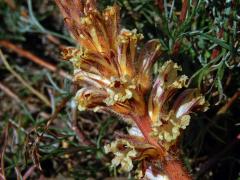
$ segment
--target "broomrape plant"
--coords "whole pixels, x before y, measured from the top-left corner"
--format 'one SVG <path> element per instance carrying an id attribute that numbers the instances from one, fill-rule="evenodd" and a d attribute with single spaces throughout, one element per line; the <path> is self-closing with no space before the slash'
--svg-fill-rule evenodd
<path id="1" fill-rule="evenodd" d="M 97 11 L 95 0 L 55 0 L 60 9 L 67 25 L 72 34 L 81 47 L 77 48 L 66 48 L 62 51 L 63 59 L 72 61 L 74 68 L 74 82 L 80 87 L 75 97 L 79 111 L 87 110 L 112 112 L 118 115 L 131 125 L 128 135 L 119 135 L 118 139 L 104 147 L 106 153 L 113 153 L 115 156 L 112 162 L 112 166 L 119 167 L 119 172 L 128 172 L 134 169 L 136 170 L 136 178 L 141 178 L 152 179 L 156 178 L 163 179 L 190 179 L 189 175 L 184 169 L 178 159 L 176 144 L 182 130 L 189 126 L 190 114 L 193 110 L 206 110 L 207 104 L 204 98 L 197 89 L 187 89 L 187 76 L 178 74 L 182 68 L 172 61 L 165 62 L 159 70 L 159 74 L 152 84 L 152 79 L 151 68 L 158 57 L 162 55 L 161 46 L 158 40 L 152 40 L 146 43 L 142 49 L 137 48 L 138 42 L 144 37 L 135 30 L 120 29 L 119 22 L 120 19 L 118 6 L 107 7 L 103 12 Z M 133 160 L 137 165 L 135 169 L 133 166 Z"/>

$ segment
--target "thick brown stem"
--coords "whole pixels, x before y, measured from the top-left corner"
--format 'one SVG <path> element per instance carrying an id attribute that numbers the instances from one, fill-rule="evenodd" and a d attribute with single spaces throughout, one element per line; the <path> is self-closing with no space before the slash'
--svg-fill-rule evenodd
<path id="1" fill-rule="evenodd" d="M 163 147 L 159 144 L 158 143 L 152 136 L 151 138 L 151 131 L 152 131 L 151 127 L 151 123 L 150 119 L 146 116 L 139 117 L 137 116 L 132 115 L 133 118 L 138 127 L 142 133 L 144 137 L 147 141 L 150 144 L 154 146 L 158 149 L 160 155 L 163 157 L 165 153 L 164 152 Z"/>
<path id="2" fill-rule="evenodd" d="M 188 7 L 188 0 L 184 0 L 182 6 L 182 8 L 180 16 L 180 21 L 183 22 L 186 18 Z"/>
<path id="3" fill-rule="evenodd" d="M 189 174 L 185 169 L 183 165 L 180 161 L 174 159 L 172 160 L 166 160 L 164 164 L 163 165 L 163 169 L 170 180 L 190 180 L 192 179 Z M 144 116 L 140 118 L 134 115 L 132 116 L 139 129 L 140 129 L 143 135 L 147 141 L 158 149 L 161 157 L 165 157 L 166 155 L 163 148 L 161 146 L 152 136 L 151 138 L 151 122 L 147 116 Z M 172 159 L 171 157 L 167 159 Z"/>
<path id="4" fill-rule="evenodd" d="M 169 178 L 171 180 L 190 180 L 192 179 L 189 174 L 183 166 L 183 165 L 180 161 L 176 160 L 169 160 L 164 163 L 164 167 L 163 167 L 166 174 Z"/>
<path id="5" fill-rule="evenodd" d="M 155 1 L 156 5 L 158 5 L 159 8 L 162 13 L 164 10 L 164 4 L 163 0 L 157 0 Z"/>

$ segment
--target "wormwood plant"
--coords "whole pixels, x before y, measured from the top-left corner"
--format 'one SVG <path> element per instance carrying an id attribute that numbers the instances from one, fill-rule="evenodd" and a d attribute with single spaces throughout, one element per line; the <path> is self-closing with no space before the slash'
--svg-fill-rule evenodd
<path id="1" fill-rule="evenodd" d="M 161 44 L 156 40 L 149 40 L 141 50 L 137 48 L 138 42 L 144 37 L 133 30 L 121 29 L 119 23 L 120 19 L 118 6 L 108 7 L 102 12 L 97 10 L 95 0 L 86 1 L 74 0 L 70 1 L 62 0 L 56 0 L 67 25 L 80 47 L 74 47 L 66 48 L 62 51 L 63 59 L 72 61 L 74 68 L 74 83 L 80 87 L 75 97 L 79 111 L 90 110 L 102 112 L 112 112 L 131 125 L 128 134 L 119 134 L 117 140 L 105 146 L 106 153 L 113 153 L 115 156 L 112 162 L 112 166 L 119 167 L 119 172 L 127 172 L 135 170 L 136 178 L 142 178 L 191 179 L 178 159 L 178 151 L 177 142 L 182 130 L 186 128 L 189 124 L 191 111 L 196 110 L 206 110 L 207 104 L 204 98 L 200 93 L 198 89 L 191 89 L 187 88 L 187 77 L 184 75 L 179 75 L 181 68 L 171 60 L 167 61 L 160 67 L 158 76 L 152 84 L 151 69 L 155 61 L 162 53 Z M 133 168 L 133 161 L 137 165 Z"/>

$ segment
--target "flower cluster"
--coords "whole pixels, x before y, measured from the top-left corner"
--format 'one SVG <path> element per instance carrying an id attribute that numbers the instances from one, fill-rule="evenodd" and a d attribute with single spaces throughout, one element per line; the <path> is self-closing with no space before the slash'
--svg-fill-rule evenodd
<path id="1" fill-rule="evenodd" d="M 159 74 L 152 85 L 151 68 L 156 60 L 162 53 L 160 43 L 156 40 L 152 40 L 146 43 L 144 47 L 140 49 L 136 46 L 143 37 L 134 30 L 119 29 L 119 10 L 118 6 L 108 7 L 102 12 L 98 12 L 94 0 L 56 0 L 57 3 L 65 19 L 66 24 L 74 37 L 81 47 L 75 48 L 67 48 L 62 51 L 63 58 L 72 62 L 74 67 L 74 82 L 80 86 L 75 98 L 80 111 L 88 109 L 96 111 L 111 111 L 130 121 L 132 127 L 129 131 L 129 135 L 121 137 L 109 145 L 104 146 L 106 153 L 112 152 L 115 156 L 111 163 L 115 166 L 121 166 L 119 171 L 131 171 L 133 167 L 132 159 L 140 163 L 138 169 L 142 177 L 151 174 L 156 174 L 155 169 L 161 169 L 161 162 L 165 162 L 167 158 L 172 157 L 171 147 L 175 145 L 177 139 L 180 135 L 182 130 L 188 126 L 190 119 L 189 113 L 193 110 L 206 110 L 207 104 L 204 98 L 197 89 L 186 89 L 187 76 L 179 75 L 180 67 L 172 61 L 165 62 L 159 70 Z"/>

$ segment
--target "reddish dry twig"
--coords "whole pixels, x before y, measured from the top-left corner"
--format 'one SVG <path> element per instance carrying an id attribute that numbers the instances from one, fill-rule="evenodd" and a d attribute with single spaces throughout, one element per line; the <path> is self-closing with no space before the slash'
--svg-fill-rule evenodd
<path id="1" fill-rule="evenodd" d="M 218 47 L 215 47 L 215 49 L 213 49 L 211 56 L 211 60 L 216 58 L 219 54 L 221 49 L 220 46 L 216 46 Z M 219 34 L 218 32 L 217 36 L 219 39 L 223 37 L 224 30 L 222 29 L 220 29 Z"/>
<path id="2" fill-rule="evenodd" d="M 238 92 L 234 92 L 236 93 L 229 99 L 225 105 L 221 107 L 217 113 L 217 115 L 224 114 L 230 107 L 234 102 L 240 95 L 240 91 L 236 91 Z"/>
<path id="3" fill-rule="evenodd" d="M 1 162 L 0 167 L 0 179 L 2 180 L 6 180 L 5 172 L 4 163 L 4 157 L 7 144 L 8 138 L 9 132 L 8 134 L 9 127 L 10 125 L 8 124 L 3 133 L 2 139 L 0 139 L 0 141 L 4 141 L 0 144 L 2 144 L 2 147 L 0 147 L 0 164 Z"/>
<path id="4" fill-rule="evenodd" d="M 5 3 L 13 10 L 17 9 L 16 8 L 16 5 L 14 1 L 15 0 L 5 0 Z"/>
<path id="5" fill-rule="evenodd" d="M 66 48 L 66 46 L 61 44 L 60 40 L 57 38 L 51 35 L 47 35 L 47 39 L 51 42 L 58 46 L 60 49 L 65 48 Z"/>
<path id="6" fill-rule="evenodd" d="M 188 6 L 188 0 L 184 0 L 182 4 L 181 14 L 180 15 L 180 19 L 179 17 L 180 22 L 183 22 L 186 18 Z"/>
<path id="7" fill-rule="evenodd" d="M 55 119 L 56 119 L 61 110 L 65 107 L 70 98 L 71 97 L 65 97 L 60 103 L 57 107 L 54 113 L 50 118 L 47 123 L 45 127 L 46 132 L 47 131 L 50 125 L 53 121 Z"/>
<path id="8" fill-rule="evenodd" d="M 23 177 L 23 180 L 25 180 L 32 175 L 32 174 L 36 168 L 35 164 L 34 166 L 33 164 L 26 172 Z"/>
<path id="9" fill-rule="evenodd" d="M 62 70 L 58 70 L 56 66 L 47 62 L 46 60 L 42 59 L 28 51 L 21 48 L 8 41 L 4 40 L 1 40 L 0 42 L 0 46 L 1 46 L 14 52 L 18 54 L 18 55 L 28 59 L 32 61 L 41 66 L 42 66 L 51 71 L 56 72 L 63 77 L 68 79 L 72 79 L 71 75 Z"/>
<path id="10" fill-rule="evenodd" d="M 0 180 L 5 180 L 5 179 L 1 172 L 0 173 Z M 0 169 L 1 171 L 1 167 Z"/>
<path id="11" fill-rule="evenodd" d="M 40 135 L 38 135 L 36 139 L 32 140 L 35 141 L 32 143 L 31 141 L 32 146 L 31 144 L 30 152 L 32 156 L 34 164 L 40 171 L 42 171 L 41 164 L 40 166 L 39 160 L 38 145 L 41 140 L 46 132 L 48 132 L 49 127 L 52 122 L 56 119 L 59 113 L 66 105 L 70 98 L 70 96 L 64 98 L 63 99 L 57 107 L 55 111 L 51 117 L 50 117 L 45 126 L 43 130 Z M 36 132 L 36 130 L 37 129 L 33 128 L 26 140 L 26 144 L 29 144 L 30 136 L 30 135 L 32 132 Z"/>
<path id="12" fill-rule="evenodd" d="M 77 136 L 79 141 L 85 145 L 90 146 L 94 144 L 86 138 L 85 135 L 80 129 L 78 125 L 77 114 L 77 107 L 73 107 L 72 110 L 72 128 L 74 132 L 75 132 Z"/>
<path id="13" fill-rule="evenodd" d="M 179 22 L 184 22 L 186 18 L 188 7 L 188 0 L 183 0 L 182 5 L 182 7 L 179 19 L 181 21 Z M 179 52 L 181 46 L 180 42 L 176 41 L 173 47 L 172 53 L 173 55 L 177 55 Z"/>
<path id="14" fill-rule="evenodd" d="M 6 86 L 0 82 L 0 89 L 7 95 L 13 99 L 17 102 L 20 103 L 21 101 L 19 97 L 10 89 Z"/>
<path id="15" fill-rule="evenodd" d="M 156 0 L 155 3 L 157 5 L 161 12 L 164 11 L 164 5 L 163 0 Z"/>
<path id="16" fill-rule="evenodd" d="M 176 56 L 177 54 L 178 56 L 179 51 L 181 46 L 179 41 L 176 41 L 173 47 L 172 54 Z"/>

